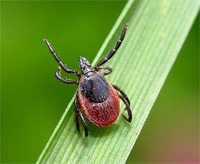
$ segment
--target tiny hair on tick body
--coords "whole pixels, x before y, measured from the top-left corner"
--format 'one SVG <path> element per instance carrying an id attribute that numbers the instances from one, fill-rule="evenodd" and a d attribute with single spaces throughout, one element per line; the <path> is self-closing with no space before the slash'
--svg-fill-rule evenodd
<path id="1" fill-rule="evenodd" d="M 127 111 L 128 117 L 122 114 L 126 121 L 131 122 L 132 120 L 132 113 L 130 107 L 130 102 L 127 96 L 123 90 L 119 87 L 108 82 L 104 77 L 112 72 L 112 68 L 103 65 L 108 61 L 114 56 L 121 45 L 124 39 L 127 30 L 129 25 L 127 23 L 122 30 L 121 35 L 114 48 L 110 52 L 107 57 L 103 58 L 94 68 L 85 57 L 81 57 L 78 59 L 80 68 L 81 69 L 81 73 L 75 70 L 67 68 L 65 64 L 61 61 L 56 53 L 47 39 L 44 40 L 50 51 L 53 56 L 59 65 L 58 69 L 55 73 L 56 78 L 62 82 L 68 84 L 73 84 L 78 85 L 78 91 L 76 92 L 76 96 L 74 102 L 74 108 L 76 127 L 80 134 L 79 118 L 83 126 L 85 133 L 86 138 L 89 134 L 87 125 L 82 113 L 83 112 L 90 122 L 97 126 L 108 126 L 116 121 L 120 113 L 120 106 L 119 99 L 121 99 L 126 106 L 125 110 Z M 78 77 L 78 80 L 70 80 L 65 78 L 61 76 L 61 69 L 67 73 L 74 74 Z M 104 73 L 99 73 L 98 70 L 104 70 Z"/>

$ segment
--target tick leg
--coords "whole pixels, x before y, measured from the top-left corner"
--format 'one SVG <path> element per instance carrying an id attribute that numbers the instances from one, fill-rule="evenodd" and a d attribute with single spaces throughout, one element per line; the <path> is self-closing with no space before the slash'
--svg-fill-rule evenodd
<path id="1" fill-rule="evenodd" d="M 44 39 L 44 41 L 48 47 L 51 53 L 62 69 L 67 73 L 73 73 L 80 78 L 81 76 L 79 72 L 78 71 L 67 68 L 64 63 L 60 60 L 58 56 L 53 49 L 53 48 L 47 39 Z"/>
<path id="2" fill-rule="evenodd" d="M 74 102 L 74 106 L 75 116 L 76 126 L 79 133 L 80 133 L 79 120 L 78 116 L 79 117 L 80 117 L 82 123 L 84 128 L 85 134 L 86 138 L 87 137 L 89 133 L 88 132 L 87 124 L 86 123 L 80 110 L 80 107 L 78 99 L 78 94 L 76 94 L 76 97 Z"/>
<path id="3" fill-rule="evenodd" d="M 130 103 L 129 99 L 123 90 L 119 87 L 115 85 L 112 85 L 116 90 L 120 92 L 123 97 L 125 98 L 129 105 L 130 107 Z"/>
<path id="4" fill-rule="evenodd" d="M 132 120 L 132 114 L 129 103 L 128 102 L 123 96 L 119 95 L 120 99 L 123 101 L 126 106 L 126 109 L 128 113 L 128 119 L 122 112 L 122 116 L 129 122 L 133 121 Z"/>
<path id="5" fill-rule="evenodd" d="M 98 67 L 104 64 L 110 59 L 112 58 L 119 48 L 121 44 L 124 39 L 125 35 L 129 25 L 127 24 L 126 23 L 125 27 L 124 27 L 122 32 L 120 38 L 115 46 L 115 48 L 114 49 L 110 51 L 109 55 L 101 60 L 97 65 L 97 67 Z"/>
<path id="6" fill-rule="evenodd" d="M 99 71 L 100 69 L 105 70 L 107 71 L 103 73 L 104 76 L 109 74 L 112 73 L 112 69 L 110 67 L 102 66 L 98 66 L 100 67 L 95 67 L 95 70 L 98 71 Z"/>
<path id="7" fill-rule="evenodd" d="M 60 80 L 60 81 L 65 83 L 68 84 L 74 84 L 78 85 L 80 83 L 77 81 L 69 80 L 62 77 L 61 76 L 60 71 L 61 73 L 61 68 L 59 68 L 56 72 L 55 74 L 56 78 Z"/>
<path id="8" fill-rule="evenodd" d="M 79 120 L 79 112 L 77 110 L 78 107 L 77 106 L 74 101 L 74 107 L 75 117 L 76 127 L 80 135 L 80 131 Z"/>
<path id="9" fill-rule="evenodd" d="M 127 96 L 123 90 L 117 86 L 115 85 L 112 86 L 116 89 L 116 90 L 120 92 L 121 95 L 119 95 L 120 99 L 123 101 L 126 106 L 125 110 L 127 110 L 129 118 L 128 116 L 128 119 L 123 113 L 122 116 L 129 122 L 133 121 L 132 120 L 132 113 L 130 107 L 130 102 Z"/>

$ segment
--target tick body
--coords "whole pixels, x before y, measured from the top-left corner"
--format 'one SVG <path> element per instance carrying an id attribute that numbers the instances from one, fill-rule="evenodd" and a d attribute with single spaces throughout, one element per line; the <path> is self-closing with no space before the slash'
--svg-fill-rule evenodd
<path id="1" fill-rule="evenodd" d="M 79 102 L 82 109 L 87 118 L 94 124 L 98 126 L 106 126 L 112 124 L 117 118 L 119 114 L 120 107 L 119 102 L 119 97 L 115 91 L 114 87 L 100 74 L 97 72 L 91 72 L 86 75 L 82 76 L 81 80 L 80 81 L 78 93 Z"/>
<path id="2" fill-rule="evenodd" d="M 108 56 L 104 58 L 98 63 L 96 67 L 92 67 L 88 60 L 86 58 L 82 57 L 79 58 L 79 62 L 81 73 L 78 72 L 78 71 L 67 68 L 59 58 L 57 54 L 54 51 L 47 39 L 44 39 L 50 51 L 55 59 L 59 63 L 59 68 L 54 75 L 62 82 L 69 84 L 73 84 L 78 85 L 78 89 L 74 103 L 75 120 L 77 129 L 80 134 L 79 118 L 85 130 L 85 136 L 88 136 L 88 128 L 85 120 L 82 114 L 82 110 L 87 119 L 92 123 L 97 126 L 107 126 L 115 122 L 119 115 L 120 111 L 120 107 L 119 98 L 123 101 L 126 106 L 125 110 L 127 110 L 128 116 L 122 115 L 129 123 L 132 119 L 132 113 L 130 107 L 130 102 L 127 96 L 122 89 L 117 86 L 112 84 L 105 79 L 105 76 L 111 73 L 112 69 L 108 67 L 102 65 L 106 63 L 110 59 L 114 56 L 121 44 L 125 36 L 128 26 L 128 24 L 126 24 L 122 31 L 121 36 L 116 45 L 114 49 L 110 52 Z M 66 79 L 60 75 L 61 69 L 65 71 L 66 73 L 70 73 L 74 74 L 78 77 L 78 81 Z M 106 71 L 102 74 L 97 71 L 101 70 L 101 69 Z"/>

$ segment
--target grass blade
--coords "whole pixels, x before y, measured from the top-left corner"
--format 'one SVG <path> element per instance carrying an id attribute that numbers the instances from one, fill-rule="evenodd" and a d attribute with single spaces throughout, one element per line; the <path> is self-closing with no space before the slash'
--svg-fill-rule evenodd
<path id="1" fill-rule="evenodd" d="M 128 1 L 117 21 L 94 60 L 93 65 L 101 58 L 107 54 L 114 46 L 118 38 L 122 28 L 127 21 L 130 25 L 124 42 L 116 55 L 108 64 L 114 71 L 107 79 L 111 82 L 123 88 L 131 100 L 131 104 L 133 115 L 133 120 L 131 124 L 126 123 L 123 118 L 119 117 L 115 124 L 104 128 L 97 127 L 88 123 L 90 134 L 89 138 L 84 137 L 83 129 L 80 137 L 76 130 L 72 105 L 74 97 L 70 102 L 66 110 L 42 153 L 38 159 L 37 163 L 95 163 L 125 163 L 126 160 L 137 138 L 165 80 L 179 52 L 199 9 L 199 0 L 166 0 L 144 1 L 136 1 Z M 125 107 L 122 103 L 122 109 Z"/>

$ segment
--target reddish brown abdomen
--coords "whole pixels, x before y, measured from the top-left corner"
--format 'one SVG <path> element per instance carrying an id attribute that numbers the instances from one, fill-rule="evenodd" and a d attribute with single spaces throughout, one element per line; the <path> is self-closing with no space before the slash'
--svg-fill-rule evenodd
<path id="1" fill-rule="evenodd" d="M 112 85 L 108 82 L 107 82 L 109 90 L 109 95 L 107 99 L 101 103 L 93 102 L 87 99 L 82 93 L 80 88 L 82 88 L 79 85 L 79 95 L 78 93 L 79 101 L 80 105 L 84 113 L 89 120 L 94 124 L 98 126 L 106 126 L 112 124 L 118 117 L 120 109 L 119 98 Z"/>

